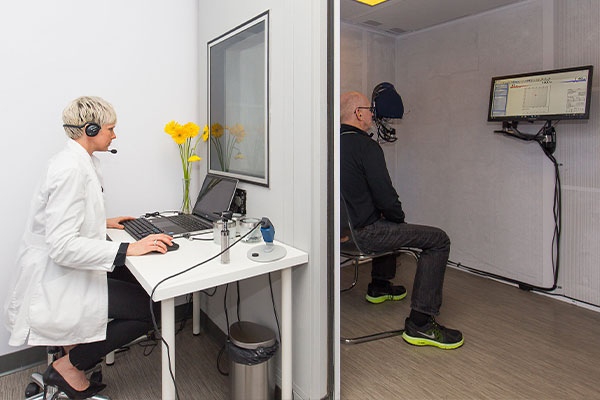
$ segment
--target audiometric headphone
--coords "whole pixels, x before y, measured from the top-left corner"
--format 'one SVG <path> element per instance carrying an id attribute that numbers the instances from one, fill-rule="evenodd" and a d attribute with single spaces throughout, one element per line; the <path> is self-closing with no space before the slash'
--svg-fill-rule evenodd
<path id="1" fill-rule="evenodd" d="M 379 139 L 391 143 L 396 141 L 395 130 L 390 125 L 392 119 L 402 119 L 404 112 L 404 108 L 402 100 L 392 84 L 388 82 L 382 82 L 375 87 L 372 94 L 371 106 L 374 110 L 373 120 L 376 126 Z"/>
<path id="2" fill-rule="evenodd" d="M 92 137 L 96 136 L 99 132 L 101 129 L 100 125 L 97 124 L 92 122 L 87 122 L 81 125 L 77 125 L 63 124 L 63 127 L 77 128 L 81 128 L 85 127 L 85 132 L 87 136 Z"/>

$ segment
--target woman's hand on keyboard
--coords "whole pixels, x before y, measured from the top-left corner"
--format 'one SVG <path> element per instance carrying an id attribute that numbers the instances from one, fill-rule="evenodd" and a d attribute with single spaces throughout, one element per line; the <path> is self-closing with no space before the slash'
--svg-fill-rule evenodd
<path id="1" fill-rule="evenodd" d="M 146 254 L 153 251 L 163 253 L 163 254 L 167 252 L 167 245 L 172 246 L 172 237 L 168 235 L 164 234 L 152 234 L 136 242 L 129 244 L 126 255 L 129 256 L 137 256 Z"/>
<path id="2" fill-rule="evenodd" d="M 124 226 L 120 224 L 123 221 L 135 219 L 136 218 L 132 217 L 120 216 L 122 217 L 109 218 L 106 220 L 106 224 L 107 228 L 111 229 L 124 229 Z"/>

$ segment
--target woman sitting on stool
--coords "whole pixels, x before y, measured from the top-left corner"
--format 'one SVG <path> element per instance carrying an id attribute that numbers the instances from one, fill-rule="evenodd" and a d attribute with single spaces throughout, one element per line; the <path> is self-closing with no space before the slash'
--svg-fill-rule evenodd
<path id="1" fill-rule="evenodd" d="M 87 380 L 84 371 L 94 366 L 107 354 L 146 333 L 152 326 L 148 295 L 137 282 L 128 282 L 106 276 L 116 267 L 123 265 L 126 257 L 146 254 L 152 251 L 164 253 L 172 238 L 165 234 L 152 235 L 133 243 L 116 243 L 105 240 L 107 228 L 123 229 L 121 222 L 132 217 L 106 218 L 99 161 L 92 153 L 107 150 L 115 136 L 116 114 L 109 102 L 97 97 L 80 97 L 69 104 L 63 112 L 63 126 L 69 138 L 65 149 L 51 158 L 32 202 L 29 218 L 18 255 L 16 280 L 5 307 L 7 326 L 11 333 L 9 345 L 62 346 L 66 354 L 50 365 L 44 374 L 45 385 L 55 386 L 71 398 L 85 399 L 101 391 L 107 385 Z"/>

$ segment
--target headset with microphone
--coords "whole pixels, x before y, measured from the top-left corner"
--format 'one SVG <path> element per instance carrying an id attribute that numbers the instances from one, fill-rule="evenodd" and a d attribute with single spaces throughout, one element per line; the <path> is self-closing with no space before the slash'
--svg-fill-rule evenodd
<path id="1" fill-rule="evenodd" d="M 98 124 L 91 122 L 86 122 L 85 124 L 79 125 L 63 124 L 63 127 L 76 128 L 84 128 L 85 126 L 85 132 L 87 136 L 92 137 L 96 136 L 100 132 L 101 128 Z"/>
<path id="2" fill-rule="evenodd" d="M 63 124 L 63 127 L 76 128 L 84 128 L 85 126 L 85 131 L 86 135 L 90 137 L 94 137 L 97 136 L 101 129 L 100 125 L 97 124 L 92 122 L 86 122 L 85 124 L 79 125 Z M 113 154 L 117 154 L 117 150 L 115 149 L 110 149 L 107 151 Z"/>

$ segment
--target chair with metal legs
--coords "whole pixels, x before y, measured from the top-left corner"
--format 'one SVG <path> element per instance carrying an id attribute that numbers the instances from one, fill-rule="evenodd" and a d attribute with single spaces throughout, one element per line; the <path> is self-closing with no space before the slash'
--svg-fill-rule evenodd
<path id="1" fill-rule="evenodd" d="M 358 280 L 358 268 L 359 264 L 367 262 L 374 258 L 391 254 L 408 254 L 419 260 L 420 250 L 406 247 L 396 249 L 395 251 L 381 252 L 367 252 L 362 250 L 355 239 L 355 236 L 344 199 L 341 195 L 340 204 L 340 255 L 348 260 L 351 260 L 354 267 L 354 279 L 350 286 L 341 290 L 342 293 L 350 290 L 355 287 Z M 363 343 L 399 335 L 403 334 L 403 329 L 372 333 L 368 335 L 353 338 L 341 336 L 340 340 L 342 344 L 350 345 Z"/>
<path id="2" fill-rule="evenodd" d="M 31 381 L 27 386 L 25 392 L 25 400 L 44 400 L 44 392 L 43 390 L 45 385 L 42 373 L 36 373 L 31 374 Z M 102 382 L 102 375 L 101 364 L 99 364 L 85 372 L 89 377 L 90 381 Z M 46 400 L 58 400 L 69 399 L 63 392 L 58 392 L 55 387 L 49 386 L 46 396 Z M 52 347 L 48 347 L 48 365 L 49 365 L 64 354 L 61 347 L 50 346 Z M 89 400 L 110 400 L 110 397 L 97 394 L 87 399 Z"/>

